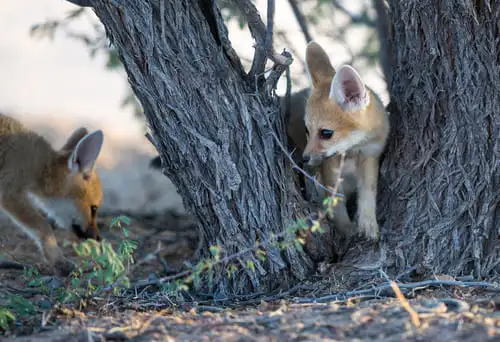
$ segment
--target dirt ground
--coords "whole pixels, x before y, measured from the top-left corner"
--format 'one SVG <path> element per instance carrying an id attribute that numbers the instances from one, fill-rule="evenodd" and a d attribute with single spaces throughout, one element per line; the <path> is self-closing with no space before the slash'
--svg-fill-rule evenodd
<path id="1" fill-rule="evenodd" d="M 323 303 L 314 303 L 314 297 L 328 292 L 329 283 L 324 280 L 305 284 L 295 290 L 271 300 L 255 300 L 220 307 L 211 302 L 187 302 L 175 306 L 165 293 L 143 290 L 114 297 L 98 297 L 86 308 L 80 311 L 66 308 L 50 308 L 48 295 L 26 287 L 26 281 L 21 270 L 0 270 L 0 305 L 7 295 L 15 294 L 35 303 L 36 313 L 23 317 L 19 317 L 12 331 L 0 337 L 4 341 L 210 341 L 408 341 L 500 341 L 500 297 L 497 292 L 463 287 L 420 288 L 405 294 L 420 320 L 418 329 L 411 322 L 408 313 L 398 299 L 383 295 L 353 297 L 349 299 Z M 130 226 L 131 237 L 140 241 L 140 255 L 156 250 L 159 242 L 168 248 L 160 255 L 173 269 L 193 253 L 197 245 L 197 235 L 191 221 L 183 215 L 167 210 L 164 215 L 135 216 L 131 214 L 132 222 Z M 1 247 L 3 256 L 19 262 L 36 264 L 38 260 L 34 244 L 4 218 L 0 223 L 10 239 L 2 238 Z M 131 274 L 132 281 L 164 275 L 164 266 L 159 258 L 148 262 Z M 66 242 L 64 248 L 66 255 L 76 256 L 68 242 L 76 240 L 70 232 L 60 231 L 58 235 Z M 102 236 L 112 242 L 119 235 L 115 231 L 103 227 Z M 112 220 L 111 214 L 104 221 Z"/>
<path id="2" fill-rule="evenodd" d="M 216 313 L 200 310 L 178 311 L 142 312 L 129 311 L 105 315 L 90 313 L 61 318 L 60 326 L 55 330 L 46 331 L 27 337 L 10 337 L 9 341 L 104 341 L 108 340 L 155 341 L 288 341 L 292 340 L 311 341 L 481 341 L 498 341 L 499 319 L 487 309 L 479 308 L 462 312 L 447 311 L 445 306 L 430 308 L 420 300 L 416 300 L 412 303 L 416 310 L 420 311 L 421 327 L 417 329 L 408 322 L 408 316 L 395 300 L 373 301 L 356 304 L 325 304 L 303 305 L 283 302 L 269 305 L 263 308 L 258 307 L 239 310 L 222 310 Z"/>
<path id="3" fill-rule="evenodd" d="M 4 305 L 13 295 L 28 300 L 34 305 L 29 314 L 18 316 L 10 331 L 0 334 L 0 340 L 11 341 L 264 341 L 477 341 L 500 340 L 500 297 L 498 291 L 459 287 L 418 288 L 404 294 L 419 317 L 419 328 L 411 323 L 409 314 L 400 301 L 383 292 L 331 302 L 315 302 L 315 298 L 335 292 L 328 280 L 318 278 L 267 298 L 236 302 L 222 306 L 209 301 L 186 301 L 176 306 L 165 292 L 153 291 L 148 287 L 107 297 L 95 297 L 86 309 L 79 310 L 53 306 L 51 294 L 28 286 L 22 270 L 0 269 L 0 306 Z M 193 223 L 183 212 L 182 203 L 172 184 L 156 171 L 148 170 L 149 159 L 154 155 L 150 147 L 107 136 L 106 145 L 98 165 L 103 179 L 105 200 L 101 213 L 102 237 L 116 244 L 119 239 L 119 230 L 109 228 L 110 221 L 119 214 L 131 217 L 130 237 L 140 243 L 135 259 L 140 260 L 161 246 L 162 252 L 133 271 L 130 276 L 132 282 L 164 276 L 168 272 L 176 272 L 193 254 L 198 246 L 198 235 Z M 0 259 L 39 266 L 40 256 L 34 244 L 2 214 L 0 214 Z M 76 127 L 76 123 L 66 123 L 64 127 L 49 128 L 32 122 L 56 146 L 62 144 L 67 133 Z M 58 230 L 57 235 L 66 255 L 75 260 L 77 256 L 70 244 L 77 239 L 70 231 Z M 41 272 L 42 279 L 55 288 L 65 285 Z"/>

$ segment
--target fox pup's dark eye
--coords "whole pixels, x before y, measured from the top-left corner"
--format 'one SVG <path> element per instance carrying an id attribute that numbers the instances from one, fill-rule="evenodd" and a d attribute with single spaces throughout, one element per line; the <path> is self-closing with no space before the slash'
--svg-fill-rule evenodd
<path id="1" fill-rule="evenodd" d="M 326 140 L 330 139 L 333 135 L 334 134 L 334 130 L 326 129 L 321 129 L 319 133 L 320 137 L 322 140 Z"/>

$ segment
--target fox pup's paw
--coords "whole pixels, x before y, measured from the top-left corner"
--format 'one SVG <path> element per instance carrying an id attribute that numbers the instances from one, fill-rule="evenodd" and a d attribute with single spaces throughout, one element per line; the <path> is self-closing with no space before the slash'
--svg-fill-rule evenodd
<path id="1" fill-rule="evenodd" d="M 54 268 L 57 274 L 57 275 L 65 277 L 69 276 L 69 275 L 75 268 L 75 264 L 69 260 L 65 258 L 61 258 L 54 263 Z"/>
<path id="2" fill-rule="evenodd" d="M 367 215 L 363 215 L 359 217 L 358 222 L 358 231 L 362 234 L 366 236 L 368 238 L 372 240 L 378 241 L 380 236 L 379 227 L 375 217 L 374 217 Z"/>

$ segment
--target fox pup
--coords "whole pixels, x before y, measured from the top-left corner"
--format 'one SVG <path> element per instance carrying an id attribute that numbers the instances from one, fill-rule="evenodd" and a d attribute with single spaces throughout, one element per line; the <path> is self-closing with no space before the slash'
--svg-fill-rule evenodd
<path id="1" fill-rule="evenodd" d="M 97 211 L 102 199 L 102 190 L 99 176 L 96 172 L 94 166 L 103 144 L 103 134 L 100 129 L 89 134 L 86 128 L 82 127 L 75 130 L 60 150 L 56 151 L 44 138 L 29 130 L 18 121 L 0 113 L 0 205 L 14 223 L 35 241 L 43 256 L 59 275 L 67 276 L 75 266 L 64 257 L 50 225 L 40 212 L 44 212 L 61 227 L 72 227 L 78 238 L 91 238 L 99 240 L 99 234 L 96 222 Z"/>
<path id="2" fill-rule="evenodd" d="M 310 41 L 306 49 L 306 59 L 307 73 L 312 87 L 307 100 L 304 118 L 307 140 L 303 153 L 304 162 L 311 166 L 319 166 L 323 185 L 334 186 L 336 179 L 336 173 L 340 160 L 339 153 L 345 153 L 347 157 L 356 158 L 356 168 L 358 189 L 357 200 L 357 230 L 348 216 L 344 201 L 341 201 L 334 211 L 334 220 L 339 222 L 338 226 L 349 234 L 355 229 L 370 239 L 378 240 L 380 232 L 376 217 L 376 199 L 379 165 L 379 158 L 384 149 L 389 130 L 389 122 L 387 113 L 382 102 L 372 89 L 365 86 L 358 72 L 349 65 L 342 66 L 335 71 L 327 54 L 319 44 Z"/>

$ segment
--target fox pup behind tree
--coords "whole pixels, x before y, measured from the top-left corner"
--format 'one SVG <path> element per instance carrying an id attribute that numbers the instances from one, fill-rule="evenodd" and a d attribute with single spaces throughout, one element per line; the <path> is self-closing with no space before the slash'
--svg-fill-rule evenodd
<path id="1" fill-rule="evenodd" d="M 42 137 L 26 128 L 18 121 L 10 117 L 0 114 L 0 205 L 15 224 L 34 240 L 48 263 L 61 275 L 68 275 L 75 266 L 63 255 L 58 245 L 51 226 L 38 210 L 42 211 L 55 220 L 58 225 L 65 228 L 71 225 L 78 238 L 93 238 L 99 241 L 99 234 L 96 223 L 97 211 L 102 199 L 102 190 L 100 180 L 94 166 L 103 144 L 103 134 L 100 130 L 90 133 L 82 127 L 74 131 L 61 149 L 57 151 Z"/>
<path id="2" fill-rule="evenodd" d="M 348 65 L 342 66 L 336 71 L 332 66 L 329 58 L 321 46 L 314 42 L 309 42 L 306 51 L 307 72 L 312 86 L 306 105 L 305 121 L 307 141 L 303 154 L 304 161 L 313 166 L 320 164 L 321 178 L 325 185 L 333 186 L 336 179 L 336 169 L 340 161 L 340 153 L 356 157 L 356 164 L 358 189 L 357 206 L 357 231 L 374 240 L 379 239 L 379 228 L 376 217 L 376 198 L 380 155 L 383 151 L 389 131 L 388 116 L 380 99 L 372 90 L 365 86 L 360 76 L 355 69 Z M 345 204 L 342 200 L 334 212 L 334 220 L 342 222 L 337 225 L 348 233 L 350 219 L 347 214 Z"/>

